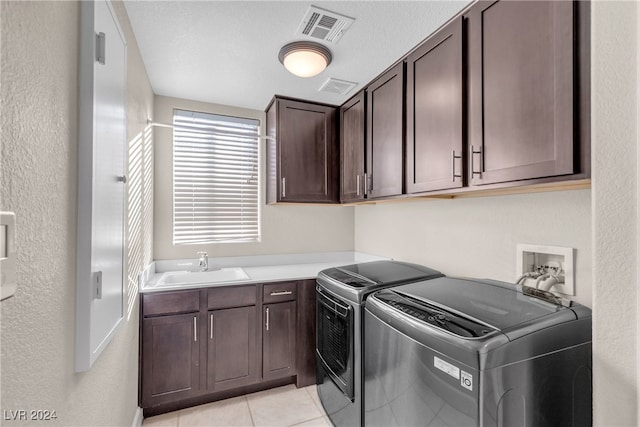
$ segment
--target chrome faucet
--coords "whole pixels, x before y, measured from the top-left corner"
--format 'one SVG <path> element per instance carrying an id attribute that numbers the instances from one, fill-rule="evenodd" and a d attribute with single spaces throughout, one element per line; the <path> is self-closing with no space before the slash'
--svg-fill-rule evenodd
<path id="1" fill-rule="evenodd" d="M 201 251 L 202 252 L 197 252 L 197 253 L 199 257 L 198 266 L 200 269 L 200 271 L 207 271 L 208 269 L 208 257 L 207 252 Z"/>

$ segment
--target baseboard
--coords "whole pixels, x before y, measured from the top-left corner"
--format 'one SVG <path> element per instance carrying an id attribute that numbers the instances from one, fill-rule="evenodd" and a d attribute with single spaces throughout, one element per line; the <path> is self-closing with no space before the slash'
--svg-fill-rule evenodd
<path id="1" fill-rule="evenodd" d="M 143 418 L 143 412 L 142 408 L 138 407 L 137 407 L 134 419 L 132 425 L 132 427 L 140 427 L 142 426 Z"/>

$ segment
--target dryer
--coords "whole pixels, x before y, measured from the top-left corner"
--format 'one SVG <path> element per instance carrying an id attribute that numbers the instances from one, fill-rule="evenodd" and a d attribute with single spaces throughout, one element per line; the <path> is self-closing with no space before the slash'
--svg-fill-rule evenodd
<path id="1" fill-rule="evenodd" d="M 362 347 L 362 307 L 368 295 L 377 290 L 392 286 L 427 280 L 436 277 L 442 277 L 442 273 L 424 266 L 396 261 L 375 261 L 327 269 L 318 273 L 316 291 L 317 301 L 316 305 L 317 327 L 316 335 L 317 391 L 322 405 L 333 424 L 342 427 L 362 427 L 362 363 L 361 359 Z"/>
<path id="2" fill-rule="evenodd" d="M 378 291 L 367 299 L 364 318 L 364 423 L 367 427 L 412 426 L 588 426 L 592 424 L 591 357 L 591 309 L 575 303 L 565 307 L 558 298 L 519 285 L 487 280 L 477 280 L 444 277 Z"/>

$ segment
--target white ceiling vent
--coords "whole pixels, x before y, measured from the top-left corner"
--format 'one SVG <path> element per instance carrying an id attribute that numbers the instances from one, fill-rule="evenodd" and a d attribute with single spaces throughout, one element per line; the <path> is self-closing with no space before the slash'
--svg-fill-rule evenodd
<path id="1" fill-rule="evenodd" d="M 297 34 L 311 37 L 335 44 L 339 41 L 342 36 L 355 20 L 355 19 L 316 7 L 311 5 L 307 11 L 296 33 Z"/>
<path id="2" fill-rule="evenodd" d="M 358 83 L 346 81 L 333 78 L 329 78 L 319 89 L 320 92 L 325 92 L 338 94 L 345 95 L 355 87 Z"/>

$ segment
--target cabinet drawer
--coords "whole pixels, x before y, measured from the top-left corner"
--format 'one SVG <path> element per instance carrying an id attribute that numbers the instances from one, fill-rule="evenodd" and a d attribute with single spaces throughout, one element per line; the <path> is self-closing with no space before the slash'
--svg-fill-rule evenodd
<path id="1" fill-rule="evenodd" d="M 186 291 L 144 294 L 142 308 L 143 316 L 146 317 L 195 312 L 199 311 L 199 291 Z"/>
<path id="2" fill-rule="evenodd" d="M 288 301 L 292 301 L 296 300 L 297 290 L 297 282 L 281 282 L 277 283 L 265 284 L 263 288 L 263 303 L 274 303 Z"/>
<path id="3" fill-rule="evenodd" d="M 248 286 L 229 286 L 217 288 L 212 288 L 208 290 L 208 309 L 217 309 L 238 307 L 255 305 L 257 300 L 256 295 L 256 285 L 250 285 Z"/>

